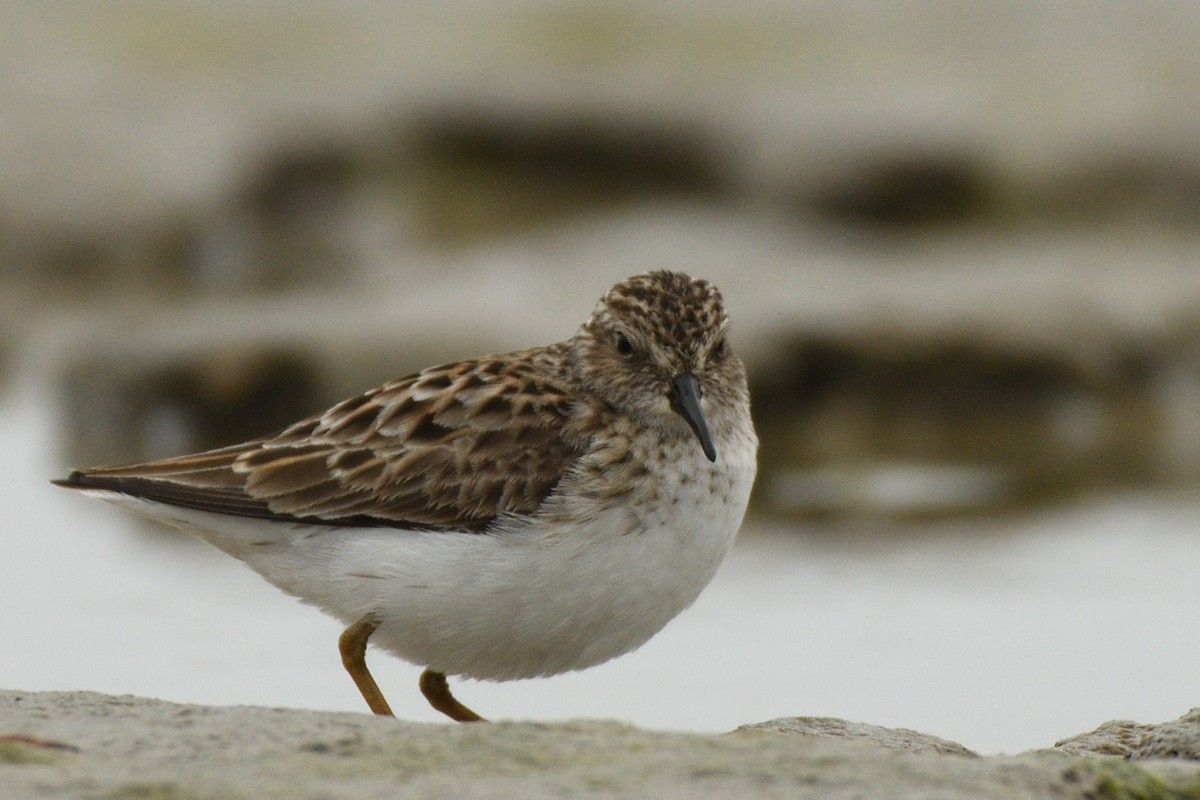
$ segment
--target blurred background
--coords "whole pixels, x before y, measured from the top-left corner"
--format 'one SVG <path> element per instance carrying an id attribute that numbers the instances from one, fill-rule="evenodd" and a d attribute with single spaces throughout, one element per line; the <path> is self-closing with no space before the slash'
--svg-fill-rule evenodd
<path id="1" fill-rule="evenodd" d="M 762 451 L 752 511 L 731 561 L 695 607 L 639 652 L 589 672 L 536 683 L 464 686 L 461 698 L 493 717 L 611 716 L 654 727 L 712 731 L 782 715 L 826 715 L 924 729 L 988 752 L 1044 746 L 1113 717 L 1167 720 L 1198 704 L 1200 475 L 1200 5 L 1189 2 L 612 2 L 194 2 L 49 3 L 7 0 L 0 36 L 0 417 L 6 556 L 0 560 L 0 684 L 13 689 L 89 689 L 203 702 L 360 709 L 336 655 L 337 624 L 281 595 L 224 555 L 50 487 L 45 480 L 77 466 L 166 456 L 261 435 L 369 386 L 428 364 L 567 338 L 611 283 L 650 268 L 682 269 L 722 288 L 749 373 Z M 417 669 L 377 655 L 372 666 L 401 717 L 435 719 L 415 691 Z"/>

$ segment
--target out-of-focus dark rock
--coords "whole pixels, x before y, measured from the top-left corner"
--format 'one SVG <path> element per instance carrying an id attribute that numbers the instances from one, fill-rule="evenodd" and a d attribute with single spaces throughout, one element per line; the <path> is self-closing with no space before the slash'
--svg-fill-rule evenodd
<path id="1" fill-rule="evenodd" d="M 930 335 L 897 329 L 834 336 L 816 333 L 780 341 L 769 369 L 753 370 L 752 394 L 760 439 L 761 476 L 756 497 L 760 509 L 801 517 L 875 516 L 920 518 L 948 514 L 988 512 L 1052 500 L 1100 486 L 1140 486 L 1187 478 L 1187 465 L 1168 466 L 1164 442 L 1174 439 L 1164 428 L 1181 425 L 1177 407 L 1197 392 L 1173 371 L 1180 362 L 1158 340 L 1113 342 L 1103 363 L 1093 363 L 1068 348 L 1015 348 L 1001 341 L 950 332 Z"/>
<path id="2" fill-rule="evenodd" d="M 651 200 L 682 202 L 729 199 L 733 189 L 728 172 L 728 159 L 708 130 L 680 119 L 605 113 L 586 108 L 572 113 L 532 113 L 520 108 L 478 104 L 471 106 L 443 108 L 426 112 L 411 126 L 409 135 L 414 169 L 408 183 L 417 211 L 417 235 L 434 244 L 457 244 L 559 224 L 574 218 L 601 215 L 635 202 Z"/>
<path id="3" fill-rule="evenodd" d="M 62 393 L 66 405 L 64 437 L 71 462 L 78 465 L 143 461 L 231 444 L 278 430 L 305 415 L 317 411 L 330 390 L 312 356 L 299 350 L 251 344 L 241 347 L 208 351 L 189 357 L 146 363 L 118 356 L 81 362 L 64 375 Z"/>

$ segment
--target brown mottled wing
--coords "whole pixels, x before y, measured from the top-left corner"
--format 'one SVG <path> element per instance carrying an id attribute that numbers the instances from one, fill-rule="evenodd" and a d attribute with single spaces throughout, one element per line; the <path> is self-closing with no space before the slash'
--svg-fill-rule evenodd
<path id="1" fill-rule="evenodd" d="M 315 519 L 329 524 L 407 527 L 437 530 L 480 531 L 501 513 L 532 514 L 588 443 L 568 433 L 573 403 L 560 381 L 534 357 L 469 361 L 432 368 L 345 401 L 274 436 L 209 452 L 132 466 L 77 471 L 60 484 L 72 487 L 107 489 L 173 505 L 235 515 L 279 519 Z"/>

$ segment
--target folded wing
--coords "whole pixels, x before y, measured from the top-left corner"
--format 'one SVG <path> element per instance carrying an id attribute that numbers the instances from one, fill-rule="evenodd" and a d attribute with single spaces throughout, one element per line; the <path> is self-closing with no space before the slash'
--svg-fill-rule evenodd
<path id="1" fill-rule="evenodd" d="M 303 519 L 338 525 L 363 525 L 481 532 L 500 514 L 528 514 L 535 511 L 586 447 L 586 442 L 570 434 L 573 401 L 556 378 L 527 360 L 484 360 L 434 367 L 339 403 L 328 411 L 295 424 L 276 435 L 213 451 L 129 466 L 79 470 L 58 484 L 75 488 L 110 490 L 167 504 L 232 515 L 289 520 Z"/>

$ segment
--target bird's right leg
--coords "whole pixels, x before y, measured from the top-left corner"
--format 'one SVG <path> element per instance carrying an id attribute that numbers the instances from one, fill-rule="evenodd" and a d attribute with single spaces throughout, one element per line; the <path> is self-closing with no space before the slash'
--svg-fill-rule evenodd
<path id="1" fill-rule="evenodd" d="M 369 613 L 347 628 L 339 638 L 339 647 L 344 667 L 350 675 L 373 713 L 377 715 L 394 716 L 386 700 L 366 665 L 365 656 L 368 639 L 378 627 L 378 621 Z"/>

